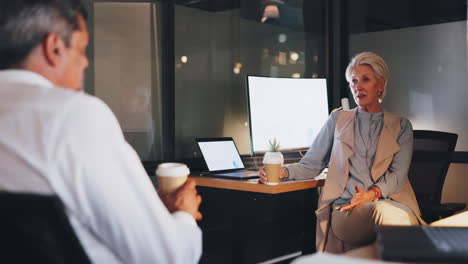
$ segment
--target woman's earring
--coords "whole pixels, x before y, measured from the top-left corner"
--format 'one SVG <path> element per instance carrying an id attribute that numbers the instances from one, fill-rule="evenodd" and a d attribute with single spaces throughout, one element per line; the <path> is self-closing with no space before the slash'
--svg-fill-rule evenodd
<path id="1" fill-rule="evenodd" d="M 382 96 L 382 92 L 380 91 L 378 91 L 377 94 L 379 97 Z"/>

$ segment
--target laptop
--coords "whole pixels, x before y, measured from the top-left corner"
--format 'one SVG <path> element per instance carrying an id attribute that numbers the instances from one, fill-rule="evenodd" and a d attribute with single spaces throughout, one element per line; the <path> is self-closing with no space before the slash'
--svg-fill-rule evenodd
<path id="1" fill-rule="evenodd" d="M 420 262 L 425 261 L 429 262 L 458 263 L 468 263 L 468 227 L 444 227 L 422 226 L 382 226 L 377 229 L 377 243 L 379 252 L 384 260 L 412 262 Z"/>
<path id="2" fill-rule="evenodd" d="M 234 141 L 231 137 L 223 137 L 221 138 L 196 138 L 196 141 L 201 151 L 201 153 L 208 169 L 206 176 L 223 177 L 238 179 L 246 179 L 259 178 L 259 174 L 258 171 L 248 171 L 245 167 Z"/>

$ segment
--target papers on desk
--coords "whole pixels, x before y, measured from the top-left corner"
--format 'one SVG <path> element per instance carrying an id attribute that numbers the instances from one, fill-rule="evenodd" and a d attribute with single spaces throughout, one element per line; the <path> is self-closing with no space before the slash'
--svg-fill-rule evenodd
<path id="1" fill-rule="evenodd" d="M 468 211 L 464 211 L 464 212 L 459 213 L 449 217 L 436 221 L 430 224 L 430 226 L 449 227 L 468 227 Z"/>
<path id="2" fill-rule="evenodd" d="M 390 262 L 386 261 L 374 260 L 364 259 L 351 257 L 343 255 L 339 255 L 324 253 L 314 253 L 316 254 L 306 255 L 298 258 L 294 260 L 291 264 L 311 264 L 322 263 L 345 264 L 390 264 L 392 263 L 395 264 L 399 262 Z"/>
<path id="3" fill-rule="evenodd" d="M 327 173 L 328 172 L 324 170 L 323 172 L 313 179 L 317 180 L 326 179 Z"/>

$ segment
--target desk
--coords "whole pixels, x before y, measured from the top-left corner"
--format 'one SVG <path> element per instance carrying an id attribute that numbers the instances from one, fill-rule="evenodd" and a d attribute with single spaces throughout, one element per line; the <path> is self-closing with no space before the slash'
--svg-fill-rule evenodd
<path id="1" fill-rule="evenodd" d="M 468 211 L 465 211 L 454 215 L 434 222 L 429 225 L 434 226 L 457 227 L 468 227 Z M 378 253 L 377 247 L 376 243 L 372 243 L 374 244 L 365 247 L 352 250 L 346 253 L 347 256 L 359 258 L 370 259 L 382 259 Z M 423 264 L 422 262 L 418 264 Z"/>
<path id="2" fill-rule="evenodd" d="M 254 181 L 244 181 L 194 176 L 190 176 L 197 182 L 197 188 L 203 199 L 200 209 L 204 217 L 198 224 L 203 231 L 203 255 L 200 263 L 231 263 L 235 264 L 263 262 L 269 260 L 288 256 L 293 257 L 298 254 L 315 252 L 315 234 L 316 222 L 315 213 L 318 197 L 316 187 L 324 185 L 324 180 L 313 180 L 284 182 L 274 186 L 259 184 Z"/>
<path id="3" fill-rule="evenodd" d="M 277 185 L 272 185 L 258 184 L 258 179 L 250 180 L 233 180 L 217 178 L 202 177 L 196 176 L 190 176 L 190 178 L 195 180 L 198 186 L 210 187 L 215 188 L 234 190 L 251 192 L 273 194 L 283 193 L 287 192 L 303 190 L 320 187 L 324 185 L 324 179 L 318 180 L 313 180 L 291 181 L 282 182 Z"/>
<path id="4" fill-rule="evenodd" d="M 351 250 L 340 256 L 328 255 L 320 256 L 322 255 L 316 254 L 302 257 L 293 263 L 296 264 L 310 264 L 314 263 L 319 259 L 328 259 L 328 261 L 334 261 L 335 263 L 342 259 L 346 262 L 342 263 L 352 263 L 359 264 L 368 263 L 364 260 L 381 260 L 374 263 L 395 263 L 393 262 L 382 261 L 381 257 L 378 253 L 378 247 L 376 243 L 371 244 L 371 245 Z M 462 227 L 468 227 L 468 211 L 464 211 L 455 215 L 436 221 L 430 224 L 430 226 Z M 429 263 L 424 263 L 420 262 L 416 263 L 414 262 L 411 264 L 431 264 Z M 343 259 L 345 257 L 350 257 L 347 259 Z"/>

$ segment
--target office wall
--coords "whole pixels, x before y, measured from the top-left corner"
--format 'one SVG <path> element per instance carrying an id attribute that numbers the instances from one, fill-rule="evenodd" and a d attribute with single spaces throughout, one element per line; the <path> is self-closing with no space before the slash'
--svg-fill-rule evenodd
<path id="1" fill-rule="evenodd" d="M 413 125 L 414 129 L 421 129 L 438 130 L 457 133 L 459 137 L 456 150 L 461 151 L 468 151 L 468 122 L 465 121 L 468 108 L 466 101 L 468 97 L 467 40 L 467 21 L 456 22 L 409 28 L 351 35 L 350 40 L 350 55 L 365 51 L 373 51 L 383 56 L 390 68 L 390 78 L 387 90 L 387 96 L 384 100 L 383 106 L 387 110 L 401 114 L 409 118 Z"/>
<path id="2" fill-rule="evenodd" d="M 409 118 L 415 129 L 439 130 L 456 133 L 459 135 L 456 151 L 468 151 L 468 123 L 465 116 L 468 112 L 468 88 L 467 21 L 448 23 L 359 34 L 350 35 L 350 55 L 365 51 L 373 51 L 383 56 L 390 68 L 390 79 L 387 90 L 388 94 L 384 101 L 383 105 L 386 110 L 398 113 Z M 463 202 L 468 203 L 468 193 L 465 189 L 468 178 L 468 164 L 452 164 L 450 168 L 444 188 L 442 200 L 446 202 Z"/>

